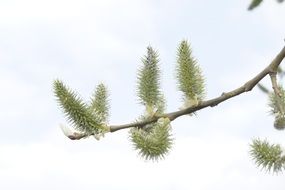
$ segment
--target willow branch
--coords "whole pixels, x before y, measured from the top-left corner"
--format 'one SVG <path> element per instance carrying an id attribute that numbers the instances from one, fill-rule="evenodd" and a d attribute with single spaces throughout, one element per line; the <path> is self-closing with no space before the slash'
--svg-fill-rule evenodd
<path id="1" fill-rule="evenodd" d="M 164 114 L 159 116 L 153 116 L 151 119 L 144 121 L 121 125 L 113 125 L 109 126 L 110 128 L 110 132 L 114 132 L 123 129 L 134 127 L 142 127 L 148 124 L 155 122 L 160 118 L 163 117 L 167 117 L 172 121 L 181 116 L 190 114 L 197 111 L 207 107 L 213 107 L 221 103 L 222 102 L 239 95 L 246 92 L 250 91 L 267 75 L 277 70 L 278 67 L 281 63 L 285 56 L 285 47 L 283 47 L 283 48 L 272 61 L 269 65 L 254 77 L 248 81 L 238 88 L 235 89 L 229 92 L 224 92 L 221 96 L 205 101 L 201 101 L 197 106 L 193 106 L 186 108 L 185 109 L 173 112 Z"/>
<path id="2" fill-rule="evenodd" d="M 270 76 L 271 81 L 273 90 L 274 90 L 274 93 L 279 97 L 281 97 L 281 93 L 277 83 L 277 76 L 276 78 L 277 72 L 273 72 L 269 74 Z"/>
<path id="3" fill-rule="evenodd" d="M 111 125 L 109 126 L 109 130 L 110 132 L 114 132 L 123 129 L 135 127 L 142 127 L 148 124 L 155 122 L 160 118 L 165 117 L 167 117 L 172 121 L 181 116 L 190 114 L 199 110 L 203 109 L 207 107 L 213 107 L 229 99 L 239 95 L 243 93 L 251 91 L 265 76 L 270 75 L 272 80 L 276 82 L 274 78 L 274 72 L 275 74 L 278 68 L 285 56 L 285 47 L 283 47 L 283 48 L 272 61 L 270 64 L 254 77 L 248 81 L 238 88 L 235 89 L 231 91 L 222 93 L 221 95 L 215 98 L 208 100 L 199 102 L 199 104 L 198 105 L 189 107 L 181 110 L 160 115 L 155 115 L 151 118 L 147 120 L 121 125 Z M 71 137 L 69 136 L 70 139 L 75 140 L 79 140 L 79 139 L 87 137 L 95 134 L 77 134 Z M 275 85 L 274 83 L 273 88 L 273 90 Z M 273 75 L 273 80 L 272 78 Z"/>

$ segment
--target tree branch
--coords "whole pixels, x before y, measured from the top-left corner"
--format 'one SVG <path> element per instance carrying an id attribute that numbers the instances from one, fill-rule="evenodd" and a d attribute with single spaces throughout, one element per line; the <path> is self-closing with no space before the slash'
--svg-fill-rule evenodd
<path id="1" fill-rule="evenodd" d="M 275 94 L 279 97 L 281 97 L 281 93 L 278 86 L 277 81 L 277 76 L 276 78 L 277 72 L 271 72 L 273 73 L 269 73 L 271 79 L 272 87 L 273 89 Z"/>
<path id="2" fill-rule="evenodd" d="M 266 75 L 270 75 L 272 81 L 272 73 L 276 73 L 278 67 L 281 63 L 285 56 L 285 47 L 283 47 L 283 48 L 266 68 L 259 73 L 254 77 L 248 81 L 238 88 L 235 89 L 229 92 L 225 92 L 221 94 L 221 96 L 208 100 L 199 102 L 198 105 L 189 107 L 182 110 L 177 111 L 164 114 L 160 115 L 155 115 L 151 118 L 147 120 L 143 121 L 135 122 L 127 124 L 121 125 L 111 125 L 109 126 L 109 130 L 110 132 L 114 132 L 123 129 L 135 127 L 142 127 L 148 124 L 155 122 L 160 118 L 165 117 L 167 117 L 172 121 L 181 116 L 190 114 L 197 111 L 207 107 L 212 107 L 216 106 L 222 102 L 239 95 L 245 92 L 251 91 Z M 76 135 L 72 136 L 73 137 L 69 136 L 68 137 L 73 140 L 78 140 L 95 134 L 80 134 L 76 133 Z M 273 80 L 274 82 L 274 78 L 273 76 Z"/>
<path id="3" fill-rule="evenodd" d="M 250 91 L 267 75 L 277 70 L 278 67 L 281 63 L 285 56 L 285 47 L 283 47 L 283 48 L 268 66 L 253 78 L 240 87 L 229 92 L 224 93 L 220 96 L 206 101 L 202 101 L 196 106 L 189 107 L 185 109 L 174 112 L 168 113 L 158 116 L 157 115 L 146 121 L 138 122 L 122 125 L 113 125 L 109 126 L 110 128 L 110 132 L 114 132 L 123 129 L 134 127 L 142 127 L 153 122 L 156 122 L 159 118 L 163 117 L 167 117 L 172 121 L 181 116 L 189 114 L 207 107 L 213 107 L 224 101 L 246 92 Z"/>

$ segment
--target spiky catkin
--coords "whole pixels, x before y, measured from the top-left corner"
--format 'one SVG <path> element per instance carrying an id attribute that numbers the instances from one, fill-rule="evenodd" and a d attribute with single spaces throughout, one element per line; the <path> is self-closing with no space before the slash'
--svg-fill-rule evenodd
<path id="1" fill-rule="evenodd" d="M 139 69 L 138 76 L 138 88 L 137 93 L 140 101 L 143 105 L 150 106 L 154 106 L 158 103 L 160 98 L 159 81 L 159 71 L 158 64 L 159 60 L 158 58 L 158 54 L 151 46 L 147 47 L 147 55 L 142 58 L 143 66 Z"/>
<path id="2" fill-rule="evenodd" d="M 58 102 L 63 110 L 67 118 L 73 125 L 76 129 L 82 132 L 87 133 L 100 133 L 100 132 L 105 130 L 105 129 L 101 124 L 96 116 L 97 115 L 92 114 L 91 110 L 89 108 L 79 97 L 76 93 L 64 85 L 63 82 L 59 81 L 60 80 L 55 80 L 54 83 L 54 92 Z"/>
<path id="3" fill-rule="evenodd" d="M 284 153 L 281 148 L 280 145 L 276 144 L 270 144 L 265 140 L 255 139 L 250 146 L 251 146 L 250 154 L 257 165 L 257 166 L 261 166 L 264 169 L 274 172 L 278 172 L 282 171 L 285 167 L 285 158 Z"/>
<path id="4" fill-rule="evenodd" d="M 154 123 L 148 125 L 143 128 L 134 128 L 130 130 L 130 137 L 133 143 L 135 149 L 139 151 L 139 155 L 143 158 L 147 160 L 158 160 L 164 158 L 167 153 L 168 153 L 172 146 L 173 140 L 170 133 L 171 128 L 170 125 L 170 120 L 167 118 L 161 118 L 158 122 Z"/>
<path id="5" fill-rule="evenodd" d="M 202 75 L 201 70 L 198 65 L 196 61 L 192 55 L 192 50 L 191 52 L 190 46 L 186 40 L 183 40 L 180 44 L 177 51 L 177 60 L 176 75 L 178 82 L 178 86 L 179 90 L 183 92 L 184 100 L 185 102 L 190 101 L 200 101 L 204 98 L 205 94 L 205 84 L 204 79 Z"/>
<path id="6" fill-rule="evenodd" d="M 142 59 L 143 65 L 138 74 L 138 90 L 137 90 L 140 101 L 146 108 L 146 112 L 144 114 L 139 120 L 146 120 L 152 118 L 156 114 L 163 114 L 165 107 L 165 101 L 159 87 L 159 75 L 160 73 L 158 65 L 158 53 L 154 51 L 152 47 L 147 47 L 147 55 Z M 170 130 L 170 120 L 167 118 L 162 118 L 158 121 L 140 128 L 134 128 L 130 130 L 130 139 L 133 144 L 135 149 L 139 151 L 139 155 L 147 160 L 156 160 L 165 156 L 169 151 L 171 147 L 173 141 L 171 137 Z"/>
<path id="7" fill-rule="evenodd" d="M 94 115 L 97 115 L 97 119 L 98 118 L 100 123 L 107 123 L 109 115 L 109 109 L 110 105 L 108 101 L 108 94 L 107 89 L 103 83 L 102 83 L 97 86 L 95 91 L 91 99 L 90 108 Z"/>
<path id="8" fill-rule="evenodd" d="M 275 92 L 269 94 L 269 106 L 271 109 L 271 114 L 275 116 L 275 118 L 274 127 L 279 130 L 281 130 L 285 128 L 285 92 L 284 90 L 280 85 L 279 90 L 280 94 L 278 95 L 274 93 Z"/>
<path id="9" fill-rule="evenodd" d="M 269 98 L 269 105 L 271 109 L 271 113 L 274 115 L 278 114 L 279 115 L 284 115 L 285 113 L 285 92 L 283 88 L 284 87 L 279 86 L 279 90 L 280 94 L 278 95 L 274 93 L 275 92 L 270 93 Z"/>

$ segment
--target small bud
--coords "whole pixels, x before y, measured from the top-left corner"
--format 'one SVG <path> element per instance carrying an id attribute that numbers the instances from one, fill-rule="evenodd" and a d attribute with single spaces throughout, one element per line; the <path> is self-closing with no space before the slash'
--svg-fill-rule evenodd
<path id="1" fill-rule="evenodd" d="M 279 130 L 283 130 L 285 127 L 285 117 L 278 117 L 278 115 L 275 119 L 274 125 L 275 129 Z"/>
<path id="2" fill-rule="evenodd" d="M 73 131 L 69 128 L 66 126 L 62 124 L 59 125 L 59 126 L 64 134 L 64 135 L 68 137 L 73 135 L 74 133 L 74 131 Z"/>
<path id="3" fill-rule="evenodd" d="M 62 124 L 60 124 L 60 127 L 66 137 L 67 136 L 69 139 L 74 140 L 78 140 L 87 136 L 87 135 L 83 133 L 79 133 L 75 131 L 73 131 L 69 128 L 66 126 Z"/>
<path id="4" fill-rule="evenodd" d="M 93 135 L 95 139 L 99 141 L 101 136 L 100 134 L 95 134 Z"/>

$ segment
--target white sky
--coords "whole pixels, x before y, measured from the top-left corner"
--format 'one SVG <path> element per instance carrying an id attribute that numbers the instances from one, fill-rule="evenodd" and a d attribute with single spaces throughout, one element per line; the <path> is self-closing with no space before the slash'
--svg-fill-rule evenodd
<path id="1" fill-rule="evenodd" d="M 284 44 L 285 18 L 284 4 L 279 5 L 273 1 L 265 1 L 259 8 L 252 12 L 246 11 L 249 1 L 218 1 L 170 0 L 158 1 L 144 0 L 101 1 L 91 0 L 51 0 L 47 1 L 31 0 L 1 0 L 0 5 L 0 178 L 0 189 L 11 190 L 27 189 L 31 190 L 46 189 L 63 190 L 89 189 L 112 190 L 175 190 L 217 190 L 284 189 L 284 174 L 276 176 L 257 169 L 249 156 L 249 144 L 254 137 L 266 138 L 285 145 L 283 132 L 278 132 L 273 129 L 273 118 L 268 116 L 267 99 L 262 93 L 255 89 L 251 92 L 223 103 L 216 107 L 199 111 L 197 117 L 182 117 L 173 122 L 173 131 L 176 140 L 172 150 L 165 160 L 158 162 L 147 162 L 138 157 L 128 140 L 127 130 L 109 134 L 100 141 L 89 139 L 78 141 L 71 141 L 64 136 L 59 128 L 59 123 L 67 123 L 53 96 L 52 83 L 55 78 L 60 78 L 87 100 L 97 84 L 102 81 L 110 88 L 112 106 L 110 124 L 121 124 L 131 122 L 144 110 L 138 104 L 135 92 L 135 84 L 137 68 L 141 64 L 140 59 L 145 53 L 147 45 L 151 45 L 159 51 L 163 75 L 162 84 L 168 102 L 168 111 L 175 111 L 181 104 L 181 99 L 176 87 L 174 77 L 174 68 L 177 46 L 182 39 L 188 39 L 207 79 L 208 98 L 212 98 L 241 85 L 264 68 L 281 49 Z M 266 78 L 263 84 L 269 84 Z"/>

